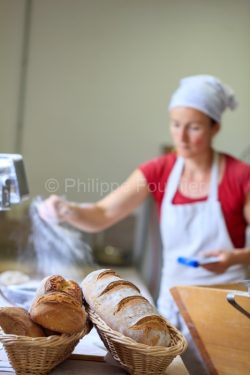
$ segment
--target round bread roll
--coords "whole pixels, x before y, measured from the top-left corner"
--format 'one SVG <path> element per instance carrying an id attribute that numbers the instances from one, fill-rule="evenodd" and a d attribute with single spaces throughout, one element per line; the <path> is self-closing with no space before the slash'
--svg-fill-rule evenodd
<path id="1" fill-rule="evenodd" d="M 44 337 L 45 334 L 42 328 L 32 321 L 27 310 L 19 307 L 2 307 L 0 310 L 0 325 L 6 334 L 12 334 L 21 336 L 40 337 Z"/>
<path id="2" fill-rule="evenodd" d="M 82 303 L 83 298 L 82 294 L 82 291 L 80 287 L 75 281 L 71 280 L 67 280 L 63 277 L 59 275 L 54 275 L 46 277 L 42 280 L 36 292 L 36 297 L 43 295 L 50 292 L 63 292 L 70 295 L 78 300 L 81 305 Z"/>
<path id="3" fill-rule="evenodd" d="M 131 338 L 140 343 L 152 346 L 168 346 L 170 342 L 170 336 L 167 324 L 164 318 L 159 315 L 155 307 L 145 298 L 140 294 L 140 290 L 132 283 L 122 279 L 113 271 L 109 269 L 103 269 L 92 272 L 84 278 L 81 284 L 84 297 L 91 308 L 113 329 Z"/>
<path id="4" fill-rule="evenodd" d="M 47 277 L 42 280 L 37 290 L 35 298 L 30 309 L 30 313 L 32 320 L 46 329 L 54 332 L 70 334 L 80 332 L 87 324 L 87 314 L 84 307 L 82 306 L 83 302 L 82 291 L 79 285 L 75 281 L 66 279 L 59 275 L 53 275 Z"/>
<path id="5" fill-rule="evenodd" d="M 43 327 L 52 331 L 70 334 L 79 332 L 85 327 L 87 318 L 87 314 L 85 311 L 84 307 L 80 304 L 78 300 L 70 295 L 63 292 L 51 292 L 38 297 L 36 297 L 32 304 L 30 311 L 30 315 L 32 320 Z"/>

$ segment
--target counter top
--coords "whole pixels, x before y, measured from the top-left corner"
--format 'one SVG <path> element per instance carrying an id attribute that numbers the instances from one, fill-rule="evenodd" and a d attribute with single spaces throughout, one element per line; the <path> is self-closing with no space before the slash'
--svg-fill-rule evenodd
<path id="1" fill-rule="evenodd" d="M 78 360 L 68 359 L 54 369 L 48 374 L 53 375 L 79 375 L 81 374 L 96 375 L 100 374 L 105 375 L 124 375 L 128 374 L 126 371 L 116 365 L 111 364 L 104 361 Z M 178 355 L 168 367 L 164 375 L 189 375 L 180 357 Z M 15 375 L 15 373 L 7 361 L 2 361 L 0 356 L 0 374 L 3 375 L 7 374 L 11 375 Z"/>
<path id="2" fill-rule="evenodd" d="M 84 361 L 71 360 L 67 360 L 51 372 L 51 375 L 74 375 L 79 374 L 79 370 L 89 375 L 95 375 L 99 374 L 106 375 L 126 375 L 127 373 L 126 371 L 116 365 L 104 362 Z M 188 375 L 188 373 L 183 365 L 181 358 L 177 357 L 169 366 L 165 373 L 167 375 Z"/>

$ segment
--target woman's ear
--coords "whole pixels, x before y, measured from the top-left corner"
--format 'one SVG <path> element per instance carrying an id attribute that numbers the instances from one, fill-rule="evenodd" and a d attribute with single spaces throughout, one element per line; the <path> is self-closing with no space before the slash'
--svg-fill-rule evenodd
<path id="1" fill-rule="evenodd" d="M 213 136 L 214 136 L 220 131 L 221 127 L 222 126 L 218 123 L 214 123 L 212 124 L 212 128 Z"/>

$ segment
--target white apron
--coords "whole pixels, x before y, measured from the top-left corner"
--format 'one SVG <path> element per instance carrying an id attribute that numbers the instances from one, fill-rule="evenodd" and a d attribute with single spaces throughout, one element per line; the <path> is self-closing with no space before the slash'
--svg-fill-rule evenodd
<path id="1" fill-rule="evenodd" d="M 221 249 L 231 251 L 234 247 L 227 230 L 220 204 L 218 200 L 218 178 L 219 174 L 218 159 L 218 155 L 215 154 L 212 168 L 209 197 L 206 201 L 189 204 L 185 204 L 177 205 L 172 203 L 180 181 L 184 164 L 184 159 L 179 157 L 176 162 L 170 174 L 163 200 L 161 212 L 160 228 L 163 247 L 163 265 L 160 291 L 158 301 L 158 310 L 174 324 L 179 327 L 180 319 L 178 311 L 172 300 L 169 290 L 170 287 L 178 285 L 203 285 L 232 282 L 241 280 L 246 278 L 246 269 L 240 265 L 233 266 L 228 269 L 222 274 L 216 274 L 208 271 L 201 267 L 194 268 L 176 263 L 179 256 L 191 257 L 201 255 L 204 251 Z"/>

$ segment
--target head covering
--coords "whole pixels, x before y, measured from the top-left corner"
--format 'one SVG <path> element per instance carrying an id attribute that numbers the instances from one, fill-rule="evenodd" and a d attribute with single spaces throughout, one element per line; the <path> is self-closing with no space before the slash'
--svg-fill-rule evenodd
<path id="1" fill-rule="evenodd" d="M 213 76 L 207 75 L 197 75 L 188 77 L 182 79 L 178 88 L 172 96 L 169 105 L 169 110 L 170 110 L 176 107 L 190 107 L 198 110 L 204 113 L 220 124 L 222 114 L 227 107 L 233 110 L 238 106 L 233 90 L 228 86 L 222 83 L 220 80 Z"/>

